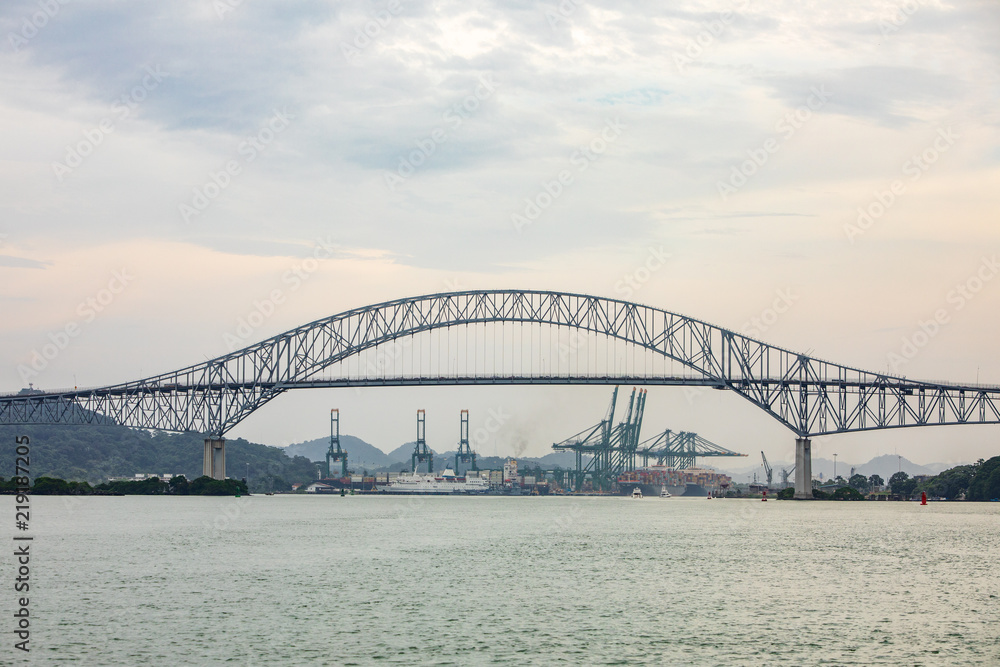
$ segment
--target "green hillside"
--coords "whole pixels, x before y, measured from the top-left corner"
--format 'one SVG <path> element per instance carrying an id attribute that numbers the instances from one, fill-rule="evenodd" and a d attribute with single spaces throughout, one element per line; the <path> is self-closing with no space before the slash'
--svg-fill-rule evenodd
<path id="1" fill-rule="evenodd" d="M 340 437 L 341 446 L 348 452 L 348 463 L 351 470 L 372 470 L 391 465 L 395 460 L 390 458 L 382 451 L 357 437 L 343 434 Z M 329 447 L 329 436 L 294 444 L 292 444 L 284 448 L 288 456 L 303 456 L 315 462 L 325 462 L 325 457 Z"/>
<path id="2" fill-rule="evenodd" d="M 30 437 L 32 478 L 45 476 L 97 484 L 111 477 L 130 477 L 138 473 L 157 474 L 183 474 L 190 480 L 202 476 L 204 435 L 192 433 L 174 434 L 156 433 L 116 426 L 0 426 L 0 477 L 14 476 L 15 438 L 24 435 Z M 304 457 L 289 458 L 281 448 L 252 443 L 241 438 L 226 441 L 226 463 L 228 476 L 235 478 L 245 477 L 249 468 L 249 485 L 251 490 L 287 490 L 293 482 L 306 482 L 316 478 L 316 465 Z"/>

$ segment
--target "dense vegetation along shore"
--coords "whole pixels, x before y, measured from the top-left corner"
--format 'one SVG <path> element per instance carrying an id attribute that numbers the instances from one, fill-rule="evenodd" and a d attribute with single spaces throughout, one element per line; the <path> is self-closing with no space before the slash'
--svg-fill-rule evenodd
<path id="1" fill-rule="evenodd" d="M 881 493 L 905 499 L 925 494 L 930 498 L 973 501 L 991 501 L 1000 499 L 1000 455 L 986 460 L 980 459 L 976 464 L 959 466 L 946 470 L 935 476 L 924 479 L 911 478 L 906 472 L 899 472 L 889 477 L 888 490 Z M 867 479 L 862 475 L 855 475 L 848 480 L 838 477 L 837 481 L 847 484 L 830 494 L 814 489 L 813 494 L 814 499 L 833 500 L 864 500 L 876 486 L 882 486 L 882 480 L 877 475 Z M 795 489 L 787 488 L 778 493 L 778 499 L 793 499 Z"/>
<path id="2" fill-rule="evenodd" d="M 248 493 L 247 486 L 243 481 L 230 479 L 218 480 L 205 476 L 197 478 L 189 482 L 184 476 L 175 476 L 167 482 L 154 477 L 139 481 L 122 481 L 106 482 L 95 487 L 86 482 L 70 481 L 48 477 L 40 477 L 35 479 L 30 491 L 31 495 L 183 495 L 222 496 L 243 495 Z M 0 477 L 0 493 L 11 494 L 18 492 L 15 480 L 6 481 Z"/>
<path id="3" fill-rule="evenodd" d="M 14 462 L 15 439 L 20 436 L 29 436 L 32 444 L 31 470 L 41 476 L 60 479 L 85 481 L 95 486 L 110 478 L 123 477 L 132 478 L 137 472 L 164 475 L 184 475 L 189 481 L 199 477 L 203 470 L 204 435 L 194 433 L 161 433 L 110 425 L 33 425 L 29 426 L 0 426 L 0 460 Z M 234 438 L 226 441 L 227 469 L 233 477 L 249 477 L 252 492 L 290 491 L 293 483 L 307 483 L 316 479 L 316 464 L 303 456 L 288 456 L 283 449 Z M 13 474 L 13 469 L 0 467 L 0 475 Z"/>

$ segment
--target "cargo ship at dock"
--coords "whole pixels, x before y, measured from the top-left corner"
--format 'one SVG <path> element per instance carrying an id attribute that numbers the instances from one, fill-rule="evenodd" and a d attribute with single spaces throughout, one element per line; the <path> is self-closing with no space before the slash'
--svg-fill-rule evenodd
<path id="1" fill-rule="evenodd" d="M 470 495 L 485 494 L 490 492 L 490 482 L 488 478 L 477 476 L 458 476 L 452 469 L 446 469 L 440 476 L 430 473 L 422 473 L 402 474 L 386 483 L 376 483 L 375 490 L 379 493 L 420 495 Z"/>
<path id="2" fill-rule="evenodd" d="M 618 493 L 622 495 L 631 495 L 635 488 L 639 488 L 644 497 L 658 497 L 664 488 L 673 496 L 700 497 L 723 495 L 728 491 L 732 483 L 731 478 L 714 470 L 699 468 L 674 469 L 663 466 L 651 466 L 622 473 L 617 479 Z"/>

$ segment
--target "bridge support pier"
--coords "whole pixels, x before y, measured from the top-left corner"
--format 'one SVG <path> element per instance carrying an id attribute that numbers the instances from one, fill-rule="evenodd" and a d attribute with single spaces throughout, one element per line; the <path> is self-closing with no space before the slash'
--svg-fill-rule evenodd
<path id="1" fill-rule="evenodd" d="M 225 439 L 222 438 L 218 439 L 204 439 L 204 452 L 203 475 L 214 479 L 223 480 L 226 478 L 225 453 Z"/>
<path id="2" fill-rule="evenodd" d="M 812 486 L 811 459 L 811 440 L 808 438 L 796 438 L 795 494 L 794 499 L 813 499 Z"/>

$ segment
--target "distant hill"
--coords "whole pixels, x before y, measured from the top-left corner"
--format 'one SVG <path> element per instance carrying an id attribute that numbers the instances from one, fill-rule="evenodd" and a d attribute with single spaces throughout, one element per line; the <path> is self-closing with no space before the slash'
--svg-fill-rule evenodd
<path id="1" fill-rule="evenodd" d="M 922 475 L 935 475 L 942 470 L 914 463 L 904 457 L 900 458 L 894 455 L 881 455 L 856 468 L 856 473 L 869 477 L 874 474 L 881 476 L 884 480 L 888 480 L 892 475 L 901 470 L 911 476 Z M 849 468 L 844 471 L 840 471 L 840 464 L 838 464 L 838 472 L 846 478 Z M 958 464 L 949 464 L 948 468 L 953 467 Z"/>
<path id="2" fill-rule="evenodd" d="M 560 467 L 565 469 L 574 468 L 576 463 L 574 453 L 558 452 L 540 458 L 524 457 L 518 457 L 519 468 L 523 469 L 527 467 L 534 468 L 539 466 L 545 469 Z M 394 472 L 411 470 L 414 442 L 402 445 L 385 456 L 389 458 L 398 457 L 400 458 L 380 470 Z M 442 471 L 448 467 L 454 467 L 456 450 L 450 450 L 445 452 L 434 452 L 434 471 Z M 482 470 L 501 470 L 507 459 L 512 457 L 477 456 L 477 467 Z M 589 456 L 584 458 L 589 461 Z"/>
<path id="3" fill-rule="evenodd" d="M 937 463 L 925 465 L 917 464 L 903 457 L 899 458 L 894 455 L 881 455 L 863 464 L 853 464 L 840 459 L 836 463 L 836 474 L 848 479 L 852 467 L 855 467 L 855 474 L 861 474 L 867 477 L 876 474 L 886 480 L 901 469 L 911 476 L 920 475 L 936 475 L 942 471 L 963 464 L 949 463 Z M 718 466 L 719 471 L 729 475 L 738 482 L 745 483 L 756 472 L 758 481 L 763 481 L 767 478 L 763 467 L 758 460 L 757 465 L 729 468 Z M 815 478 L 821 474 L 825 480 L 834 477 L 834 460 L 819 457 L 812 457 L 812 472 Z M 781 480 L 779 469 L 790 468 L 795 464 L 791 462 L 768 462 L 774 470 L 773 483 Z M 706 460 L 701 458 L 699 465 L 709 466 L 701 462 Z M 727 459 L 718 459 L 720 462 Z"/>
<path id="4" fill-rule="evenodd" d="M 386 455 L 391 462 L 410 462 L 415 448 L 415 441 L 403 444 L 390 452 Z M 431 448 L 432 453 L 439 454 Z"/>
<path id="5" fill-rule="evenodd" d="M 341 435 L 340 439 L 342 448 L 348 451 L 348 464 L 350 468 L 359 470 L 366 469 L 370 470 L 388 466 L 397 460 L 390 457 L 381 450 L 354 436 L 348 435 Z M 329 447 L 329 437 L 326 437 L 290 445 L 284 448 L 289 457 L 298 456 L 303 456 L 314 462 L 325 462 L 326 453 Z"/>
<path id="6" fill-rule="evenodd" d="M 14 476 L 15 436 L 26 435 L 30 438 L 32 477 L 46 476 L 97 484 L 109 477 L 132 476 L 139 474 L 182 474 L 190 480 L 201 476 L 203 466 L 204 436 L 196 433 L 167 434 L 116 426 L 74 425 L 41 425 L 37 426 L 0 426 L 0 476 Z M 249 442 L 242 439 L 226 439 L 226 461 L 228 475 L 237 479 L 246 476 L 248 462 L 251 490 L 285 490 L 291 483 L 315 480 L 315 465 L 303 457 L 289 458 L 283 449 Z"/>
<path id="7" fill-rule="evenodd" d="M 945 463 L 939 462 L 926 464 L 924 467 L 933 471 L 935 475 L 939 474 L 944 471 L 952 469 L 956 467 L 973 464 L 973 462 Z"/>
<path id="8" fill-rule="evenodd" d="M 554 468 L 558 466 L 565 469 L 570 468 L 575 469 L 576 463 L 576 454 L 572 452 L 553 452 L 537 459 L 529 459 L 537 463 L 546 469 Z M 591 457 L 584 455 L 584 461 L 588 461 Z"/>

